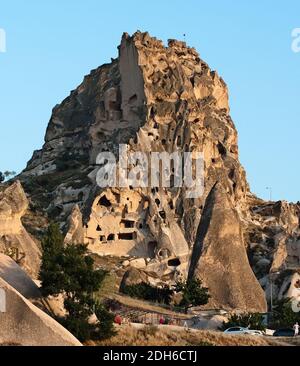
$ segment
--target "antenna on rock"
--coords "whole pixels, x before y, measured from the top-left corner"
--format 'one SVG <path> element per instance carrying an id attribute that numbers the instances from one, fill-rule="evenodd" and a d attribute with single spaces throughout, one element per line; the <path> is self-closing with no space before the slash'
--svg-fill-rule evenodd
<path id="1" fill-rule="evenodd" d="M 270 196 L 270 201 L 272 201 L 272 187 L 266 187 L 266 190 L 269 190 Z"/>

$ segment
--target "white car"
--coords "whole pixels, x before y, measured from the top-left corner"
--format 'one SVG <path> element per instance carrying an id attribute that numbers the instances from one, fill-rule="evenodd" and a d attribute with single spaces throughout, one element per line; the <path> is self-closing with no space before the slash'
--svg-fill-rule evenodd
<path id="1" fill-rule="evenodd" d="M 228 334 L 239 335 L 246 335 L 244 334 L 251 335 L 255 335 L 262 336 L 263 334 L 263 332 L 258 330 L 252 330 L 248 328 L 240 327 L 236 326 L 238 327 L 232 327 L 225 330 L 224 333 Z"/>

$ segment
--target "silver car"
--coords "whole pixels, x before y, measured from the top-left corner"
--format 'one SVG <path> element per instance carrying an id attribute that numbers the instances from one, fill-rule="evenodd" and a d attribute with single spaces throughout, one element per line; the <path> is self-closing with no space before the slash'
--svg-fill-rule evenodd
<path id="1" fill-rule="evenodd" d="M 224 333 L 228 334 L 237 335 L 255 335 L 262 336 L 263 334 L 263 332 L 259 330 L 252 330 L 248 328 L 236 326 L 237 327 L 231 327 L 225 330 Z"/>

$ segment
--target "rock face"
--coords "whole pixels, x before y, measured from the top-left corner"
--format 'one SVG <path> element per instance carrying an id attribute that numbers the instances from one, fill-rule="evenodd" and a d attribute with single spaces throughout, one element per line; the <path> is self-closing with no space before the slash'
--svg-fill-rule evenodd
<path id="1" fill-rule="evenodd" d="M 28 299 L 35 299 L 41 297 L 39 289 L 32 279 L 18 266 L 14 260 L 7 256 L 0 254 L 0 278 L 1 278 L 16 290 L 23 296 Z"/>
<path id="2" fill-rule="evenodd" d="M 201 59 L 195 49 L 186 46 L 184 42 L 169 39 L 168 46 L 146 33 L 137 32 L 132 37 L 125 33 L 122 38 L 117 59 L 92 71 L 75 91 L 59 105 L 54 108 L 47 130 L 43 148 L 35 153 L 20 178 L 31 198 L 51 216 L 65 224 L 69 218 L 70 228 L 66 236 L 66 242 L 83 240 L 94 253 L 122 256 L 129 255 L 135 259 L 130 267 L 137 268 L 133 277 L 130 268 L 127 277 L 134 281 L 138 273 L 152 283 L 173 283 L 177 278 L 198 275 L 210 289 L 212 296 L 211 306 L 262 311 L 266 310 L 265 296 L 249 264 L 247 252 L 252 262 L 253 254 L 250 238 L 254 231 L 263 232 L 266 228 L 262 223 L 263 206 L 267 204 L 255 198 L 250 192 L 244 170 L 238 159 L 237 132 L 229 114 L 228 91 L 223 79 Z M 114 187 L 100 188 L 95 181 L 100 168 L 96 158 L 100 152 L 111 152 L 119 159 L 119 144 L 126 144 L 128 152 L 154 152 L 203 153 L 204 165 L 204 193 L 200 197 L 188 198 L 186 187 L 177 187 L 174 182 L 175 166 L 168 166 L 170 187 L 162 187 L 152 183 L 143 188 L 130 186 L 124 188 Z M 276 213 L 285 234 L 289 225 L 298 226 L 295 213 L 281 215 Z M 270 254 L 270 260 L 280 264 L 286 261 L 284 252 L 288 246 L 278 244 L 278 255 Z M 266 262 L 258 264 L 255 258 L 254 269 L 270 267 Z M 263 276 L 269 272 L 264 269 Z"/>
<path id="3" fill-rule="evenodd" d="M 25 212 L 28 206 L 28 201 L 24 191 L 19 181 L 17 181 L 0 193 L 0 252 L 7 254 L 23 267 L 28 274 L 35 278 L 36 278 L 39 270 L 40 260 L 40 251 L 36 243 L 33 239 L 27 232 L 22 224 L 21 219 Z"/>
<path id="4" fill-rule="evenodd" d="M 52 318 L 35 306 L 0 277 L 1 301 L 2 304 L 5 296 L 6 307 L 5 305 L 5 312 L 0 313 L 0 344 L 3 343 L 7 344 L 12 343 L 27 346 L 78 346 L 82 344 L 70 333 Z"/>
<path id="5" fill-rule="evenodd" d="M 204 280 L 209 289 L 212 298 L 210 306 L 218 306 L 219 303 L 227 304 L 229 308 L 242 308 L 261 312 L 265 311 L 266 305 L 263 291 L 250 267 L 245 248 L 240 219 L 236 211 L 228 199 L 222 186 L 218 183 L 212 189 L 207 198 L 199 225 L 196 240 L 193 249 L 189 271 L 189 277 L 196 275 Z"/>
<path id="6" fill-rule="evenodd" d="M 64 241 L 65 243 L 82 244 L 84 243 L 84 231 L 82 223 L 82 215 L 80 211 L 79 205 L 75 205 L 73 209 L 69 218 L 68 228 L 69 228 Z"/>
<path id="7" fill-rule="evenodd" d="M 270 301 L 271 292 L 270 284 L 272 281 L 273 287 L 273 298 L 293 297 L 300 301 L 300 283 L 298 279 L 300 267 L 300 231 L 299 227 L 300 217 L 300 203 L 294 204 L 283 201 L 273 202 L 266 202 L 252 198 L 249 202 L 249 216 L 245 222 L 245 229 L 248 245 L 248 251 L 250 263 L 256 276 L 264 289 L 268 300 Z"/>

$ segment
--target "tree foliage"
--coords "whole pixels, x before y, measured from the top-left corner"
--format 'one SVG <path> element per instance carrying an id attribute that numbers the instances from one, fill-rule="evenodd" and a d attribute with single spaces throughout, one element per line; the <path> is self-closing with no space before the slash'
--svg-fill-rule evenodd
<path id="1" fill-rule="evenodd" d="M 251 329 L 260 330 L 264 331 L 265 330 L 264 319 L 263 315 L 259 313 L 252 313 L 248 312 L 250 313 L 233 314 L 229 317 L 228 322 L 223 322 L 222 329 L 224 330 L 229 328 L 238 326 L 246 328 L 248 327 Z"/>
<path id="2" fill-rule="evenodd" d="M 167 286 L 160 288 L 152 286 L 151 285 L 144 282 L 136 284 L 130 285 L 125 286 L 122 291 L 125 294 L 135 298 L 151 301 L 157 301 L 157 302 L 169 305 L 171 301 L 173 293 L 173 290 L 171 289 Z"/>
<path id="3" fill-rule="evenodd" d="M 94 270 L 94 262 L 92 258 L 87 255 L 87 247 L 84 245 L 76 245 L 72 244 L 64 245 L 63 237 L 57 224 L 50 224 L 46 234 L 42 241 L 42 245 L 43 253 L 40 274 L 41 286 L 43 296 L 64 294 L 64 306 L 67 313 L 66 317 L 58 319 L 63 325 L 81 341 L 89 339 L 99 339 L 113 335 L 113 316 L 105 309 L 103 305 L 93 299 L 93 293 L 99 290 L 107 272 L 100 270 Z M 99 322 L 90 324 L 89 319 L 95 313 Z"/>
<path id="4" fill-rule="evenodd" d="M 300 312 L 295 312 L 292 307 L 292 301 L 290 298 L 287 298 L 276 301 L 273 307 L 272 326 L 275 328 L 279 328 L 292 327 L 296 322 L 300 323 Z"/>
<path id="5" fill-rule="evenodd" d="M 186 313 L 190 307 L 203 305 L 207 304 L 210 297 L 208 290 L 208 288 L 202 286 L 202 281 L 196 278 L 192 278 L 185 281 L 178 281 L 175 286 L 175 292 L 182 294 L 182 298 L 179 304 L 179 306 L 183 307 Z"/>

